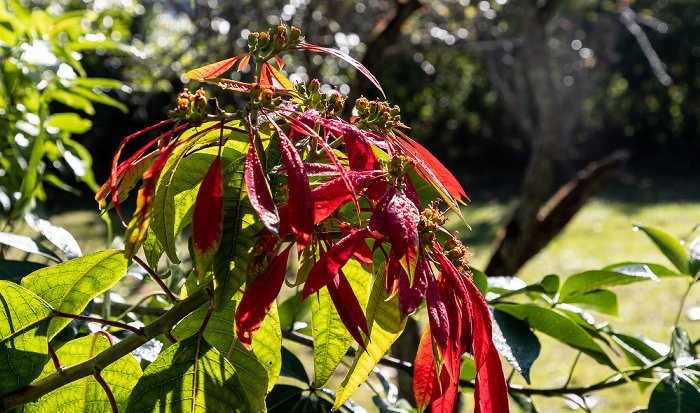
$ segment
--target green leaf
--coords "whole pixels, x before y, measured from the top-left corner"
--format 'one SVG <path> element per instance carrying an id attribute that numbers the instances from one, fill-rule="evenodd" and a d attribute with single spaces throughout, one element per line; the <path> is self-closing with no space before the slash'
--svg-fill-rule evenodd
<path id="1" fill-rule="evenodd" d="M 27 261 L 0 260 L 0 280 L 10 281 L 16 284 L 20 284 L 21 279 L 32 272 L 46 267 L 46 265 L 38 263 Z"/>
<path id="2" fill-rule="evenodd" d="M 112 286 L 126 274 L 128 267 L 128 262 L 121 250 L 109 250 L 95 253 L 56 265 L 39 270 L 29 275 L 22 280 L 22 286 L 30 290 L 42 298 L 54 308 L 65 313 L 80 314 L 91 300 Z M 48 334 L 50 339 L 71 321 L 66 318 L 57 318 L 51 324 Z"/>
<path id="3" fill-rule="evenodd" d="M 655 342 L 646 337 L 641 335 L 634 337 L 620 333 L 612 332 L 610 335 L 612 339 L 623 351 L 629 363 L 633 366 L 643 366 L 651 363 L 669 353 L 670 349 L 666 344 Z"/>
<path id="4" fill-rule="evenodd" d="M 68 89 L 72 92 L 76 94 L 84 97 L 95 103 L 101 103 L 110 106 L 114 107 L 120 110 L 124 113 L 128 113 L 128 109 L 127 106 L 115 99 L 103 93 L 97 93 L 91 89 L 78 86 L 73 86 Z"/>
<path id="5" fill-rule="evenodd" d="M 596 290 L 567 300 L 567 303 L 573 303 L 597 312 L 603 314 L 619 317 L 617 295 L 609 290 Z"/>
<path id="6" fill-rule="evenodd" d="M 561 288 L 558 302 L 565 302 L 575 297 L 606 287 L 627 284 L 640 281 L 655 280 L 659 279 L 653 273 L 649 274 L 633 273 L 633 274 L 614 271 L 595 270 L 591 271 L 587 271 L 573 275 L 566 279 Z"/>
<path id="7" fill-rule="evenodd" d="M 661 229 L 642 226 L 636 226 L 635 228 L 642 230 L 652 241 L 657 247 L 671 262 L 682 274 L 690 275 L 689 262 L 689 258 L 680 241 L 672 235 Z"/>
<path id="8" fill-rule="evenodd" d="M 213 347 L 203 339 L 198 344 L 198 336 L 196 335 L 173 345 L 161 353 L 157 359 L 147 367 L 134 389 L 128 401 L 126 413 L 147 412 L 223 412 L 253 412 L 254 410 L 247 398 L 246 392 L 234 367 Z"/>
<path id="9" fill-rule="evenodd" d="M 532 398 L 520 393 L 509 392 L 510 399 L 519 407 L 522 413 L 540 413 L 541 411 L 534 403 Z"/>
<path id="10" fill-rule="evenodd" d="M 35 403 L 31 403 L 25 406 L 25 413 L 61 411 L 88 412 L 106 412 L 111 410 L 110 403 L 105 391 L 92 375 L 65 385 L 43 396 Z M 105 367 L 100 374 L 110 388 L 120 411 L 124 411 L 129 395 L 142 374 L 141 368 L 132 354 L 127 355 Z M 87 360 L 110 347 L 109 339 L 101 334 L 88 335 L 69 342 L 56 351 L 57 357 L 63 366 L 71 366 Z M 44 378 L 57 371 L 53 363 L 48 361 L 37 380 Z"/>
<path id="11" fill-rule="evenodd" d="M 700 411 L 700 390 L 692 380 L 683 374 L 670 374 L 662 379 L 651 394 L 647 411 L 649 413 L 695 413 Z"/>
<path id="12" fill-rule="evenodd" d="M 281 376 L 293 378 L 303 382 L 304 383 L 309 384 L 309 380 L 308 375 L 302 363 L 294 354 L 284 347 L 282 347 L 281 350 L 282 360 L 282 364 L 280 374 Z"/>
<path id="13" fill-rule="evenodd" d="M 277 311 L 274 304 L 263 321 L 259 331 L 253 337 L 251 346 L 252 352 L 247 351 L 235 336 L 234 318 L 240 294 L 223 310 L 212 314 L 204 333 L 204 338 L 226 358 L 236 370 L 239 378 L 248 395 L 248 399 L 256 410 L 263 409 L 265 396 L 273 387 L 278 378 L 281 366 L 281 336 Z M 180 340 L 197 334 L 205 318 L 208 308 L 204 306 L 187 316 L 173 329 L 172 333 L 175 338 Z"/>
<path id="14" fill-rule="evenodd" d="M 2 232 L 4 233 L 0 233 L 0 243 L 29 253 L 43 256 L 57 262 L 61 261 L 56 255 L 31 238 L 26 236 Z"/>
<path id="15" fill-rule="evenodd" d="M 302 394 L 306 389 L 289 385 L 276 385 L 268 395 L 266 401 L 268 413 L 288 413 L 290 410 L 290 406 L 295 406 L 301 399 Z"/>
<path id="16" fill-rule="evenodd" d="M 318 388 L 323 386 L 330 377 L 346 353 L 353 340 L 351 335 L 341 320 L 326 287 L 319 290 L 318 297 L 310 297 L 313 317 L 314 368 L 315 376 L 312 387 Z M 361 307 L 366 307 L 369 292 L 368 290 L 369 284 L 367 280 L 371 279 L 371 270 L 365 267 L 354 259 L 350 259 L 342 270 L 350 283 Z"/>
<path id="17" fill-rule="evenodd" d="M 510 315 L 497 310 L 492 310 L 493 328 L 493 340 L 496 347 L 500 354 L 504 356 L 509 363 L 523 376 L 528 384 L 530 384 L 530 368 L 539 355 L 541 346 L 539 341 L 526 323 Z"/>
<path id="18" fill-rule="evenodd" d="M 76 113 L 60 113 L 54 114 L 49 118 L 49 126 L 57 128 L 64 132 L 68 132 L 78 134 L 84 133 L 91 129 L 92 125 L 91 121 L 83 118 Z"/>
<path id="19" fill-rule="evenodd" d="M 0 396 L 29 385 L 41 372 L 41 368 L 48 359 L 47 332 L 54 310 L 43 300 L 30 291 L 16 284 L 6 281 L 0 281 L 0 367 Z"/>
<path id="20" fill-rule="evenodd" d="M 63 228 L 55 226 L 47 220 L 39 218 L 33 214 L 25 214 L 25 219 L 32 228 L 39 232 L 50 242 L 61 250 L 65 255 L 67 260 L 80 257 L 82 252 L 76 240 L 68 231 Z"/>
<path id="21" fill-rule="evenodd" d="M 74 109 L 82 110 L 84 112 L 90 115 L 95 115 L 95 110 L 90 101 L 86 98 L 77 94 L 68 92 L 67 90 L 51 90 L 47 95 L 47 99 L 51 99 L 61 103 Z"/>
<path id="22" fill-rule="evenodd" d="M 483 272 L 472 267 L 469 267 L 473 275 L 473 282 L 482 295 L 486 294 L 488 290 L 488 277 Z"/>
<path id="23" fill-rule="evenodd" d="M 406 324 L 407 318 L 402 316 L 399 306 L 399 297 L 397 293 L 390 300 L 383 285 L 386 268 L 382 265 L 373 280 L 371 293 L 367 304 L 366 313 L 367 320 L 370 321 L 370 335 L 369 340 L 366 344 L 366 351 L 360 347 L 357 351 L 352 364 L 346 376 L 340 386 L 335 400 L 334 409 L 339 408 L 367 378 L 378 362 L 402 332 Z"/>
<path id="24" fill-rule="evenodd" d="M 678 366 L 683 367 L 696 362 L 697 353 L 690 339 L 686 330 L 680 327 L 674 327 L 672 333 L 671 348 L 671 352 L 673 356 L 673 359 Z"/>
<path id="25" fill-rule="evenodd" d="M 658 277 L 680 277 L 685 275 L 671 270 L 664 266 L 657 264 L 633 262 L 624 262 L 610 265 L 601 270 L 619 272 L 624 274 L 649 277 L 655 275 Z"/>
<path id="26" fill-rule="evenodd" d="M 565 315 L 553 309 L 541 307 L 530 304 L 499 304 L 494 307 L 500 311 L 507 313 L 517 318 L 527 322 L 532 329 L 539 331 L 552 337 L 566 344 L 587 354 L 599 363 L 610 367 L 615 370 L 617 369 L 606 353 L 603 350 L 593 339 L 589 333 L 577 323 Z"/>
<path id="27" fill-rule="evenodd" d="M 303 290 L 298 288 L 296 293 L 283 301 L 278 307 L 280 319 L 280 327 L 283 329 L 293 328 L 295 322 L 302 320 L 307 315 L 311 308 L 312 299 L 301 300 Z"/>

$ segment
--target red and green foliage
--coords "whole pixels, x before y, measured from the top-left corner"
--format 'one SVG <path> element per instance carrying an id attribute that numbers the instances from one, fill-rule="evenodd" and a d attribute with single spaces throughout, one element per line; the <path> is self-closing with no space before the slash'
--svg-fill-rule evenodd
<path id="1" fill-rule="evenodd" d="M 304 265 L 306 273 L 301 299 L 314 299 L 326 289 L 339 321 L 363 351 L 384 353 L 400 333 L 405 318 L 426 298 L 430 322 L 429 356 L 416 359 L 416 368 L 435 368 L 440 378 L 426 396 L 419 393 L 422 411 L 431 401 L 437 406 L 452 406 L 456 397 L 462 353 L 473 353 L 478 367 L 476 397 L 482 412 L 507 410 L 507 393 L 500 363 L 491 340 L 491 321 L 482 296 L 472 283 L 464 246 L 440 226 L 446 221 L 436 202 L 424 209 L 407 174 L 414 169 L 442 195 L 449 207 L 459 212 L 458 200 L 465 195 L 459 183 L 434 157 L 403 133 L 398 107 L 390 107 L 386 102 L 358 100 L 351 123 L 338 116 L 346 101 L 338 93 L 320 94 L 318 81 L 293 86 L 273 64 L 283 69 L 279 53 L 292 50 L 306 50 L 340 56 L 370 78 L 378 88 L 380 84 L 357 62 L 340 52 L 304 43 L 298 29 L 280 26 L 277 34 L 254 33 L 249 36 L 250 52 L 188 72 L 187 77 L 249 95 L 246 107 L 230 113 L 219 108 L 215 100 L 206 100 L 202 89 L 193 94 L 186 90 L 178 96 L 177 108 L 169 113 L 168 130 L 123 162 L 116 154 L 108 191 L 101 192 L 99 202 L 110 194 L 118 212 L 123 189 L 133 187 L 126 172 L 149 162 L 137 200 L 137 210 L 127 228 L 126 253 L 129 259 L 143 246 L 152 264 L 166 251 L 172 251 L 173 236 L 191 219 L 195 285 L 213 287 L 217 310 L 225 308 L 238 289 L 244 290 L 235 314 L 235 338 L 250 351 L 256 333 L 283 287 L 289 254 L 313 250 Z M 374 337 L 373 314 L 368 310 L 365 292 L 361 303 L 345 273 L 355 260 L 367 268 L 359 288 L 379 283 L 397 307 L 396 334 L 385 340 Z M 256 76 L 251 84 L 218 78 L 238 63 L 238 71 L 253 63 Z M 375 363 L 352 368 L 348 375 L 368 375 Z M 340 406 L 353 392 L 340 392 L 335 405 Z M 274 251 L 281 243 L 288 245 L 275 258 Z M 385 271 L 376 271 L 383 260 L 387 262 Z M 250 255 L 257 249 L 266 249 L 265 253 Z M 176 180 L 188 183 L 175 189 Z M 166 210 L 156 210 L 162 202 Z M 184 166 L 189 157 L 193 165 Z"/>

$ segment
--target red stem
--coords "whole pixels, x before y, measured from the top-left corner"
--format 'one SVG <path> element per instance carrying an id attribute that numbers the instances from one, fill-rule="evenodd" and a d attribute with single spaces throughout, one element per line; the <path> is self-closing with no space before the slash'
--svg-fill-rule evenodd
<path id="1" fill-rule="evenodd" d="M 175 303 L 180 302 L 169 289 L 155 272 L 154 270 L 149 267 L 146 263 L 137 256 L 134 256 L 133 259 L 145 270 L 146 270 L 153 279 L 160 287 L 165 293 L 167 295 L 171 302 Z"/>
<path id="2" fill-rule="evenodd" d="M 56 312 L 55 315 L 61 317 L 80 320 L 83 321 L 92 322 L 124 329 L 128 330 L 140 336 L 143 335 L 142 329 L 131 326 L 123 323 L 92 317 L 72 314 L 68 313 L 60 312 Z"/>
<path id="3" fill-rule="evenodd" d="M 98 369 L 94 374 L 95 379 L 98 381 L 105 391 L 109 400 L 113 413 L 119 413 L 117 404 L 112 392 L 108 384 L 104 380 L 100 374 Z"/>
<path id="4" fill-rule="evenodd" d="M 51 357 L 52 360 L 57 371 L 61 372 L 63 371 L 63 367 L 60 362 L 53 348 L 50 343 L 46 343 L 48 344 L 48 352 Z"/>

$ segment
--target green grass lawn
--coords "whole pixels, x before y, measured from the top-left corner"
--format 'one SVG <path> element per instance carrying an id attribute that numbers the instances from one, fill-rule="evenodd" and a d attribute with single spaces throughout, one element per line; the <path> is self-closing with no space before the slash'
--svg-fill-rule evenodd
<path id="1" fill-rule="evenodd" d="M 672 266 L 655 248 L 643 233 L 633 231 L 634 224 L 658 226 L 681 238 L 687 237 L 695 225 L 700 223 L 700 202 L 696 201 L 652 203 L 601 199 L 589 202 L 556 239 L 544 250 L 527 263 L 518 275 L 528 282 L 533 282 L 548 274 L 559 274 L 562 278 L 584 270 L 599 269 L 609 264 L 625 261 L 644 261 Z M 647 282 L 614 288 L 620 302 L 620 320 L 595 315 L 598 322 L 607 321 L 618 329 L 630 334 L 643 334 L 657 341 L 669 344 L 670 333 L 683 291 L 687 284 L 683 280 L 666 279 L 662 282 Z M 488 260 L 491 241 L 512 207 L 512 203 L 495 201 L 486 203 L 471 202 L 463 212 L 473 230 L 460 229 L 460 236 L 473 254 L 472 263 L 476 268 L 483 268 Z M 537 387 L 560 387 L 567 379 L 576 352 L 547 337 L 540 336 L 542 344 L 541 356 L 534 364 L 532 372 L 532 386 Z M 52 223 L 65 228 L 76 236 L 85 254 L 104 248 L 106 232 L 102 221 L 94 211 L 74 211 L 51 216 Z M 626 412 L 639 405 L 646 405 L 650 393 L 640 394 L 635 384 L 631 384 L 596 394 L 594 412 Z M 609 369 L 598 366 L 592 359 L 582 356 L 574 373 L 572 385 L 583 385 L 599 380 L 613 373 Z M 536 402 L 544 412 L 568 411 L 560 399 L 539 397 Z M 700 338 L 700 322 L 690 322 L 684 314 L 680 324 L 688 330 L 692 339 Z M 700 291 L 694 289 L 688 297 L 684 311 L 700 303 Z M 471 397 L 463 397 L 467 404 L 463 411 L 472 411 L 469 405 Z M 513 383 L 525 384 L 516 373 Z M 452 228 L 458 227 L 458 220 L 452 218 Z M 626 365 L 620 357 L 615 357 L 622 367 Z M 115 220 L 115 230 L 120 226 Z M 366 406 L 372 412 L 373 406 Z"/>

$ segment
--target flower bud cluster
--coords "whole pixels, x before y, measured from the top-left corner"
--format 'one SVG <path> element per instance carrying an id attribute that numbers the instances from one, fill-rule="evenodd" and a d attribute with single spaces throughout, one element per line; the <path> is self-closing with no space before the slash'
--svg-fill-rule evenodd
<path id="1" fill-rule="evenodd" d="M 172 119 L 184 120 L 195 126 L 200 125 L 206 114 L 207 99 L 204 90 L 200 88 L 193 95 L 186 87 L 177 97 L 177 108 L 168 112 L 168 116 Z"/>
<path id="2" fill-rule="evenodd" d="M 278 27 L 278 32 L 271 37 L 269 32 L 253 32 L 248 35 L 248 40 L 249 52 L 251 56 L 257 55 L 259 53 L 269 45 L 271 40 L 273 44 L 271 54 L 273 56 L 283 51 L 296 46 L 300 44 L 303 40 L 300 29 L 293 27 L 288 31 L 287 27 L 282 25 Z"/>
<path id="3" fill-rule="evenodd" d="M 419 223 L 417 228 L 420 238 L 424 245 L 433 245 L 436 241 L 435 232 L 449 219 L 439 210 L 438 205 L 439 202 L 431 202 L 427 208 L 421 212 L 419 219 Z"/>
<path id="4" fill-rule="evenodd" d="M 413 159 L 400 155 L 395 155 L 389 160 L 384 162 L 380 161 L 383 165 L 385 170 L 388 172 L 387 179 L 390 183 L 397 183 L 397 187 L 402 185 L 403 176 L 415 168 L 415 162 Z"/>
<path id="5" fill-rule="evenodd" d="M 397 106 L 390 107 L 389 102 L 383 102 L 378 100 L 370 101 L 361 96 L 355 103 L 355 108 L 358 112 L 353 121 L 357 122 L 360 128 L 374 127 L 383 130 L 389 130 L 396 126 L 401 126 L 400 108 Z"/>
<path id="6" fill-rule="evenodd" d="M 446 257 L 453 263 L 457 270 L 463 273 L 469 273 L 469 266 L 468 268 L 469 261 L 468 257 L 472 254 L 467 251 L 467 247 L 463 245 L 461 241 L 454 237 L 452 237 L 445 242 L 444 247 Z M 455 236 L 458 234 L 455 231 Z"/>
<path id="7" fill-rule="evenodd" d="M 274 89 L 259 84 L 255 84 L 251 89 L 249 95 L 249 101 L 244 110 L 251 111 L 260 109 L 275 110 L 282 102 L 281 97 L 275 95 Z"/>
<path id="8" fill-rule="evenodd" d="M 312 108 L 317 110 L 324 115 L 329 116 L 342 110 L 345 100 L 337 90 L 336 90 L 329 94 L 320 93 L 320 82 L 315 79 L 307 86 L 301 82 L 296 84 L 296 90 L 305 104 Z"/>

